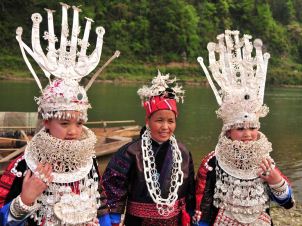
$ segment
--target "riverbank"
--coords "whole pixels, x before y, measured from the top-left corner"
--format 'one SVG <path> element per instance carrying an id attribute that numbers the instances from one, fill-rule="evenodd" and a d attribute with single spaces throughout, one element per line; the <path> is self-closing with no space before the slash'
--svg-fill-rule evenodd
<path id="1" fill-rule="evenodd" d="M 271 208 L 271 216 L 273 220 L 274 224 L 274 226 L 302 226 L 302 205 L 299 203 L 297 203 L 292 209 L 286 210 L 286 209 L 275 206 Z"/>
<path id="2" fill-rule="evenodd" d="M 148 81 L 147 77 L 144 79 L 134 79 L 116 78 L 112 80 L 104 79 L 98 79 L 94 82 L 96 83 L 113 84 L 143 84 L 149 81 L 150 77 Z M 192 79 L 188 78 L 184 80 L 182 79 L 178 79 L 181 80 L 181 83 L 190 86 L 198 86 L 209 87 L 209 83 L 205 77 L 200 77 L 199 82 L 198 79 Z M 0 82 L 1 80 L 8 81 L 16 81 L 29 82 L 34 81 L 34 77 L 33 79 L 31 75 L 26 76 L 26 77 L 2 75 L 0 73 Z M 302 85 L 296 84 L 298 85 L 278 84 L 266 84 L 269 86 L 289 88 L 302 88 Z M 41 80 L 46 79 L 42 77 L 42 78 L 39 79 Z"/>
<path id="3" fill-rule="evenodd" d="M 137 63 L 123 61 L 117 59 L 111 63 L 98 78 L 98 82 L 126 84 L 127 83 L 144 83 L 151 80 L 157 73 L 158 69 L 164 74 L 168 73 L 173 76 L 176 76 L 181 81 L 190 85 L 202 85 L 207 86 L 208 84 L 203 71 L 197 62 L 172 62 L 163 64 L 161 63 L 153 63 L 135 62 Z M 276 86 L 302 86 L 302 66 L 293 65 L 293 63 L 286 63 L 288 64 L 275 65 L 270 65 L 268 71 L 266 84 Z M 32 77 L 22 58 L 14 56 L 9 58 L 0 58 L 0 80 L 20 80 L 24 81 L 28 80 L 32 80 Z M 45 78 L 42 71 L 33 62 L 33 66 L 40 79 Z M 102 61 L 99 66 L 103 65 Z M 92 76 L 94 72 L 90 74 Z"/>
<path id="4" fill-rule="evenodd" d="M 163 67 L 165 66 L 159 66 L 158 68 L 147 66 L 143 66 L 150 69 L 146 70 L 141 70 L 140 72 L 136 73 L 132 71 L 117 72 L 115 71 L 113 72 L 109 70 L 104 71 L 95 81 L 97 83 L 103 83 L 126 84 L 143 84 L 150 81 L 158 72 L 156 71 L 158 70 L 163 74 L 169 73 L 172 77 L 176 76 L 179 81 L 184 84 L 192 86 L 208 86 L 207 79 L 203 75 L 201 70 L 200 72 L 198 67 L 194 73 L 191 69 L 192 75 L 187 74 L 190 73 L 184 69 L 191 66 L 183 66 L 186 67 L 180 70 L 179 66 L 170 70 L 171 66 Z M 23 70 L 10 70 L 0 71 L 0 80 L 13 81 L 34 81 L 33 76 L 25 69 Z M 38 76 L 41 81 L 45 80 L 46 83 L 47 81 L 46 77 L 41 75 L 42 73 L 38 74 Z M 84 77 L 82 83 L 84 84 L 88 83 L 89 79 L 90 78 Z M 92 71 L 91 76 L 94 75 Z"/>

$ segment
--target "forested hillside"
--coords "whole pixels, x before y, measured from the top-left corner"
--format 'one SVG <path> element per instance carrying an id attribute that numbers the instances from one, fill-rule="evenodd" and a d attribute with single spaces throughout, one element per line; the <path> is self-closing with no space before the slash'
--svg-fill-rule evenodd
<path id="1" fill-rule="evenodd" d="M 81 17 L 82 33 L 84 28 L 84 16 L 94 19 L 93 29 L 91 33 L 90 42 L 93 46 L 95 38 L 95 27 L 101 25 L 107 30 L 104 39 L 104 53 L 102 57 L 102 63 L 117 49 L 123 52 L 121 56 L 106 72 L 105 79 L 140 79 L 146 73 L 153 77 L 156 68 L 179 75 L 186 79 L 198 80 L 202 73 L 196 62 L 197 55 L 207 57 L 206 45 L 210 41 L 214 41 L 217 35 L 227 29 L 234 30 L 240 30 L 241 34 L 246 33 L 250 34 L 255 38 L 262 38 L 265 50 L 271 53 L 268 80 L 270 84 L 277 84 L 302 85 L 302 0 L 130 0 L 98 0 L 74 1 L 66 0 L 65 3 L 82 7 Z M 20 52 L 18 44 L 15 38 L 15 31 L 18 26 L 23 26 L 23 38 L 30 47 L 30 39 L 32 22 L 30 18 L 32 13 L 39 12 L 43 17 L 41 33 L 47 30 L 46 12 L 42 9 L 47 8 L 56 10 L 54 18 L 56 35 L 60 38 L 61 14 L 61 8 L 58 1 L 40 0 L 0 0 L 0 30 L 1 34 L 0 39 L 0 76 L 11 75 L 24 76 L 28 73 Z M 70 15 L 73 10 L 69 10 Z"/>

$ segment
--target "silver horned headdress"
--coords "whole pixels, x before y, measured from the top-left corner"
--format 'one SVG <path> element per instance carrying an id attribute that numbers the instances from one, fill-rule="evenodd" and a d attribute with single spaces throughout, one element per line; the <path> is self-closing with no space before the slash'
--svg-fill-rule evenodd
<path id="1" fill-rule="evenodd" d="M 185 92 L 180 85 L 176 83 L 176 77 L 174 78 L 170 78 L 170 74 L 163 75 L 158 69 L 158 75 L 152 79 L 151 86 L 149 86 L 149 87 L 145 85 L 137 91 L 138 94 L 143 102 L 150 99 L 151 97 L 165 95 L 166 92 L 168 92 L 167 89 L 170 89 L 174 99 L 178 102 L 180 101 L 184 102 L 184 94 Z"/>
<path id="2" fill-rule="evenodd" d="M 40 39 L 40 24 L 42 20 L 42 16 L 38 13 L 34 13 L 31 18 L 33 22 L 31 39 L 32 45 L 32 49 L 22 41 L 22 27 L 18 27 L 16 31 L 16 38 L 19 43 L 22 54 L 25 61 L 36 82 L 42 93 L 40 97 L 35 99 L 39 106 L 38 110 L 42 115 L 43 119 L 56 118 L 67 118 L 72 117 L 72 114 L 65 114 L 64 111 L 77 111 L 81 112 L 81 119 L 87 121 L 87 109 L 90 108 L 86 92 L 90 87 L 96 76 L 94 76 L 86 87 L 82 87 L 79 83 L 82 78 L 86 76 L 97 67 L 101 57 L 103 42 L 103 35 L 106 33 L 103 27 L 96 27 L 97 40 L 94 51 L 88 56 L 86 52 L 89 45 L 88 41 L 91 28 L 92 19 L 86 18 L 86 23 L 83 38 L 78 38 L 80 32 L 79 17 L 80 8 L 73 6 L 73 21 L 71 35 L 69 39 L 68 17 L 67 13 L 70 6 L 61 2 L 62 8 L 62 12 L 61 35 L 59 48 L 56 49 L 55 44 L 58 40 L 54 32 L 53 10 L 46 9 L 48 22 L 48 31 L 44 32 L 43 38 L 48 41 L 47 54 L 42 50 Z M 29 61 L 27 57 L 26 52 L 35 60 L 49 80 L 49 84 L 43 89 L 40 81 Z M 54 75 L 55 79 L 51 81 L 50 75 Z M 114 57 L 118 57 L 119 53 L 117 51 Z"/>
<path id="3" fill-rule="evenodd" d="M 183 104 L 184 99 L 184 95 L 185 91 L 176 82 L 176 78 L 172 79 L 169 74 L 164 75 L 158 70 L 158 76 L 154 77 L 151 83 L 151 86 L 144 86 L 137 91 L 137 92 L 141 99 L 142 104 L 146 111 L 146 114 L 148 117 L 155 112 L 159 110 L 172 110 L 178 116 L 177 106 L 177 102 L 182 101 Z"/>
<path id="4" fill-rule="evenodd" d="M 198 57 L 198 61 L 204 71 L 218 103 L 220 107 L 216 113 L 223 121 L 223 131 L 236 127 L 260 127 L 259 118 L 266 116 L 269 110 L 267 106 L 263 104 L 266 77 L 268 61 L 270 57 L 269 53 L 262 54 L 262 41 L 256 38 L 253 43 L 250 42 L 251 36 L 245 35 L 239 39 L 239 31 L 234 31 L 226 30 L 225 33 L 217 36 L 218 43 L 209 42 L 207 46 L 209 53 L 209 66 L 212 76 L 209 73 L 203 61 L 203 57 Z M 218 91 L 212 79 L 212 77 L 220 88 Z M 255 51 L 255 56 L 251 56 L 253 51 Z M 218 54 L 220 59 L 215 59 Z"/>

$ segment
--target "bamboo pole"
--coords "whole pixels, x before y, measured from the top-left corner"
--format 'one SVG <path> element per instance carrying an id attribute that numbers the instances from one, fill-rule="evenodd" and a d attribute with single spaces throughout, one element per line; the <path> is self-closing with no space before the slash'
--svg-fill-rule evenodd
<path id="1" fill-rule="evenodd" d="M 12 153 L 1 159 L 0 158 L 0 163 L 6 162 L 11 160 L 13 158 L 22 153 L 25 149 L 25 147 L 23 147 L 18 149 Z"/>
<path id="2" fill-rule="evenodd" d="M 4 140 L 17 141 L 21 141 L 25 142 L 28 140 L 14 138 L 4 137 L 0 137 L 0 140 Z M 27 139 L 28 139 L 28 138 L 27 137 Z"/>
<path id="3" fill-rule="evenodd" d="M 119 121 L 97 121 L 87 122 L 84 124 L 111 124 L 126 123 L 134 123 L 137 121 L 133 120 L 121 120 Z"/>
<path id="4" fill-rule="evenodd" d="M 21 133 L 23 137 L 24 137 L 26 141 L 29 141 L 30 140 L 24 130 L 21 130 Z"/>
<path id="5" fill-rule="evenodd" d="M 33 126 L 0 126 L 0 129 L 34 129 L 37 127 Z"/>
<path id="6" fill-rule="evenodd" d="M 0 148 L 0 152 L 5 151 L 3 152 L 8 151 L 15 151 L 21 148 Z"/>
<path id="7" fill-rule="evenodd" d="M 95 80 L 101 73 L 111 62 L 112 61 L 116 58 L 119 57 L 120 53 L 120 51 L 115 51 L 115 52 L 111 58 L 99 69 L 97 71 L 92 77 L 87 85 L 86 84 L 85 91 L 89 91 L 88 90 L 91 86 L 92 84 Z"/>

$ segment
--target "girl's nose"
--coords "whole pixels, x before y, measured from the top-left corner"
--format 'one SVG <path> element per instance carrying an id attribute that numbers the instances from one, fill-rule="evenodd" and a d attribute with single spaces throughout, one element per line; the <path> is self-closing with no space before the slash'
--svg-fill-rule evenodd
<path id="1" fill-rule="evenodd" d="M 245 129 L 244 132 L 244 136 L 247 137 L 251 136 L 251 130 L 249 129 Z"/>
<path id="2" fill-rule="evenodd" d="M 76 127 L 77 126 L 71 125 L 70 126 L 68 129 L 68 133 L 69 135 L 73 135 L 76 134 L 76 130 L 77 132 Z"/>

